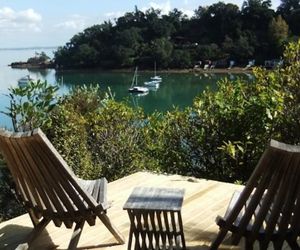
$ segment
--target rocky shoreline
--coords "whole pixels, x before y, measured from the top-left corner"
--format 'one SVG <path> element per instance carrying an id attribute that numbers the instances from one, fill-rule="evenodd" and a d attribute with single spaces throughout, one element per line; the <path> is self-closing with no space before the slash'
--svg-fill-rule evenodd
<path id="1" fill-rule="evenodd" d="M 12 67 L 10 68 L 25 69 L 42 69 L 55 68 L 55 66 L 53 62 L 47 62 L 35 64 L 24 62 L 14 62 L 8 65 L 8 66 Z"/>
<path id="2" fill-rule="evenodd" d="M 179 69 L 167 69 L 157 70 L 157 73 L 210 73 L 243 73 L 245 72 L 250 73 L 252 72 L 252 68 L 244 69 L 246 68 L 238 67 L 234 67 L 230 69 L 225 68 L 221 68 L 205 69 L 201 68 Z M 20 62 L 22 61 L 18 62 L 14 62 L 8 65 L 12 68 L 21 69 L 52 69 L 56 68 L 54 62 L 50 61 L 49 62 L 37 63 Z M 126 68 L 128 69 L 106 69 L 108 70 L 92 68 L 94 69 L 81 69 L 84 70 L 99 70 L 103 71 L 120 72 L 132 72 L 132 69 Z M 59 68 L 56 70 L 61 71 L 66 71 L 79 70 L 77 69 L 59 69 Z M 152 70 L 144 69 L 139 71 L 143 72 L 152 72 Z"/>

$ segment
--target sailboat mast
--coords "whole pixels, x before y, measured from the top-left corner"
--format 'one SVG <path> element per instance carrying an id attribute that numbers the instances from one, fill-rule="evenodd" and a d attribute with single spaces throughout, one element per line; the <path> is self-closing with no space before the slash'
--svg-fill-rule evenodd
<path id="1" fill-rule="evenodd" d="M 138 67 L 136 67 L 135 78 L 135 84 L 137 87 L 137 81 L 138 83 L 137 79 L 138 81 L 138 76 L 137 71 L 138 73 Z"/>
<path id="2" fill-rule="evenodd" d="M 132 79 L 131 89 L 134 85 L 137 85 L 137 66 L 135 69 L 134 75 Z"/>

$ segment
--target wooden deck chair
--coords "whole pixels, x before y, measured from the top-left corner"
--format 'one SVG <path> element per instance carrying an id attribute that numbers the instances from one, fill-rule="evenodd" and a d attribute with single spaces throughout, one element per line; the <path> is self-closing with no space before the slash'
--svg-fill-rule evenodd
<path id="1" fill-rule="evenodd" d="M 125 243 L 123 237 L 113 225 L 108 217 L 106 213 L 108 206 L 106 195 L 107 187 L 106 189 L 107 182 L 105 178 L 94 180 L 83 180 L 76 177 L 48 139 L 40 129 L 35 130 L 27 133 L 13 133 L 5 131 L 0 131 L 0 149 L 11 172 L 16 186 L 16 191 L 18 196 L 27 210 L 34 226 L 32 231 L 23 246 L 28 247 L 29 245 L 47 225 L 51 220 L 59 228 L 63 223 L 67 228 L 71 228 L 75 222 L 75 228 L 68 249 L 72 249 L 76 248 L 85 221 L 90 225 L 94 225 L 97 216 L 116 239 L 119 244 Z"/>
<path id="2" fill-rule="evenodd" d="M 285 144 L 272 140 L 262 156 L 256 168 L 242 192 L 234 194 L 224 217 L 217 217 L 216 221 L 220 228 L 217 238 L 211 245 L 211 249 L 217 249 L 225 237 L 228 231 L 232 231 L 232 244 L 237 245 L 242 237 L 245 237 L 245 245 L 246 249 L 253 249 L 253 243 L 257 240 L 261 249 L 267 249 L 270 242 L 273 242 L 274 249 L 281 249 L 285 241 L 288 243 L 291 249 L 300 249 L 297 239 L 300 234 L 300 147 Z"/>

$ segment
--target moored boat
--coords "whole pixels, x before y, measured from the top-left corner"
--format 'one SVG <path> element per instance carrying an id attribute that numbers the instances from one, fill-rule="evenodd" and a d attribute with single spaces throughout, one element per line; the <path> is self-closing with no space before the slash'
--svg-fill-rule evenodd
<path id="1" fill-rule="evenodd" d="M 159 81 L 152 80 L 150 81 L 144 82 L 144 86 L 145 85 L 148 87 L 152 87 L 159 88 Z"/>
<path id="2" fill-rule="evenodd" d="M 128 89 L 128 91 L 132 93 L 145 93 L 149 92 L 149 89 L 145 87 L 138 86 L 134 86 Z"/>
<path id="3" fill-rule="evenodd" d="M 127 90 L 131 93 L 148 93 L 149 91 L 149 89 L 145 87 L 139 86 L 137 84 L 137 79 L 138 75 L 137 72 L 138 68 L 136 66 L 135 72 L 133 77 L 131 87 Z"/>
<path id="4" fill-rule="evenodd" d="M 154 63 L 154 76 L 149 78 L 151 79 L 151 81 L 161 82 L 162 80 L 162 78 L 160 76 L 156 75 L 156 60 Z"/>
<path id="5" fill-rule="evenodd" d="M 31 82 L 35 80 L 29 75 L 28 75 L 24 77 L 23 77 L 18 80 L 18 84 L 20 87 L 24 87 L 28 85 L 30 81 Z"/>

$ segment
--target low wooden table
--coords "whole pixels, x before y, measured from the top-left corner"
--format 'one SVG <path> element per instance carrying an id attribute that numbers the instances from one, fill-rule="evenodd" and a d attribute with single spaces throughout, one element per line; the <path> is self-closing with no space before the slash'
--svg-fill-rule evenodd
<path id="1" fill-rule="evenodd" d="M 186 249 L 181 213 L 181 209 L 184 195 L 184 189 L 164 188 L 141 187 L 137 187 L 136 186 L 122 209 L 127 210 L 131 224 L 130 228 L 128 246 L 128 250 L 132 249 L 136 250 L 145 249 L 143 250 L 174 249 Z"/>

